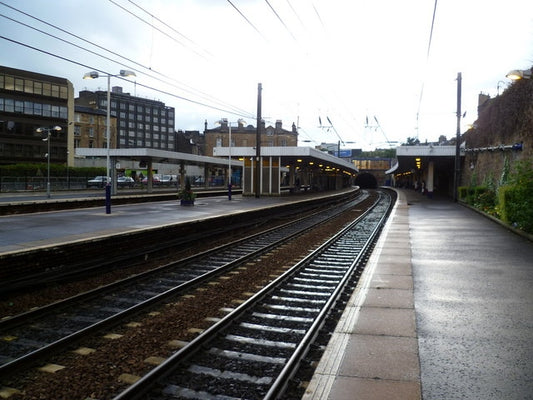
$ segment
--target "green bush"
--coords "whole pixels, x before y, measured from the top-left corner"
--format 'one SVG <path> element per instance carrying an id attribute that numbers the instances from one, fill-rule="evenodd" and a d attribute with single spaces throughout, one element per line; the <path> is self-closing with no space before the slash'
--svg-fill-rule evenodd
<path id="1" fill-rule="evenodd" d="M 529 233 L 533 233 L 533 198 L 530 191 L 528 191 L 526 187 L 515 185 L 506 186 L 500 187 L 499 194 L 499 206 L 501 218 L 505 223 Z"/>
<path id="2" fill-rule="evenodd" d="M 467 204 L 480 209 L 487 212 L 496 205 L 496 195 L 494 191 L 485 186 L 465 187 L 464 186 L 458 188 L 459 199 Z"/>
<path id="3" fill-rule="evenodd" d="M 533 233 L 533 167 L 530 160 L 524 160 L 516 163 L 508 179 L 508 185 L 499 188 L 498 199 L 501 218 L 504 222 L 508 224 L 523 230 L 528 233 Z"/>

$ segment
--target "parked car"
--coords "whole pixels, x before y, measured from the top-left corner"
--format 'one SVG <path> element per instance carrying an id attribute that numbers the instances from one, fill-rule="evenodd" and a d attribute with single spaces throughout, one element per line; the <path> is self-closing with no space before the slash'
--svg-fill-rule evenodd
<path id="1" fill-rule="evenodd" d="M 108 180 L 109 179 L 104 176 L 96 176 L 96 177 L 91 179 L 87 181 L 87 187 L 100 187 L 100 188 L 105 186 Z"/>
<path id="2" fill-rule="evenodd" d="M 152 184 L 155 185 L 159 185 L 161 182 L 161 177 L 158 175 L 153 175 L 152 180 Z M 148 177 L 146 177 L 142 179 L 142 184 L 147 185 L 148 181 Z"/>
<path id="3" fill-rule="evenodd" d="M 201 185 L 205 184 L 205 180 L 204 177 L 199 177 L 195 179 L 194 184 L 197 185 Z"/>
<path id="4" fill-rule="evenodd" d="M 177 177 L 176 175 L 163 175 L 160 180 L 160 184 L 169 186 L 172 185 L 177 185 L 178 182 Z"/>
<path id="5" fill-rule="evenodd" d="M 117 178 L 117 185 L 120 187 L 134 187 L 135 183 L 134 179 L 130 177 L 122 176 Z"/>

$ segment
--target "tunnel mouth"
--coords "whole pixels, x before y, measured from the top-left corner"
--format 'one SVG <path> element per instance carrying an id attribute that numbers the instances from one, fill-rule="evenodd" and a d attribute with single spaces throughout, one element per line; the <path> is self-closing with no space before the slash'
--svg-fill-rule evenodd
<path id="1" fill-rule="evenodd" d="M 378 183 L 376 177 L 370 173 L 361 173 L 356 177 L 355 181 L 355 185 L 358 186 L 363 189 L 376 189 L 378 185 Z"/>

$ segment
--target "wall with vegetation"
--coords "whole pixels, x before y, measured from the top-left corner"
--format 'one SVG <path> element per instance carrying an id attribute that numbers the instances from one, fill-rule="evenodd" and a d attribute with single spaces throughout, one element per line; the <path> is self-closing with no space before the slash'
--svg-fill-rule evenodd
<path id="1" fill-rule="evenodd" d="M 463 135 L 467 150 L 462 168 L 459 195 L 460 199 L 498 218 L 511 225 L 533 234 L 533 79 L 524 79 L 512 83 L 500 96 L 489 100 L 480 106 L 478 120 L 473 128 Z M 516 148 L 508 148 L 514 144 Z"/>

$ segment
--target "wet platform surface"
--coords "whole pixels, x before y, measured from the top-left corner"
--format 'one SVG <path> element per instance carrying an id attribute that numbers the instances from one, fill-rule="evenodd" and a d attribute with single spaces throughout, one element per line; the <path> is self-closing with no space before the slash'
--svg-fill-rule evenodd
<path id="1" fill-rule="evenodd" d="M 430 199 L 411 191 L 399 191 L 399 199 L 330 343 L 304 396 L 305 400 L 368 400 L 533 399 L 533 243 L 469 209 L 447 199 Z M 176 201 L 114 206 L 111 214 L 105 214 L 105 207 L 0 217 L 0 253 L 16 251 L 155 226 L 197 220 L 209 221 L 212 216 L 266 207 L 299 199 L 294 197 L 250 198 L 235 195 L 231 201 L 224 197 L 200 198 L 194 207 L 180 207 Z"/>
<path id="2" fill-rule="evenodd" d="M 55 245 L 64 243 L 154 227 L 199 220 L 201 221 L 221 215 L 233 214 L 277 205 L 285 202 L 303 200 L 304 196 L 284 197 L 265 197 L 257 198 L 234 195 L 231 200 L 224 196 L 197 198 L 193 207 L 180 206 L 178 200 L 118 205 L 111 205 L 111 214 L 107 214 L 103 198 L 102 207 L 98 207 L 70 210 L 64 210 L 31 214 L 0 216 L 0 254 L 10 252 L 23 251 L 44 246 Z"/>
<path id="3" fill-rule="evenodd" d="M 448 200 L 429 199 L 412 191 L 401 191 L 396 208 L 384 231 L 367 267 L 306 392 L 304 399 L 412 400 L 489 399 L 533 399 L 533 243 L 469 209 Z"/>

